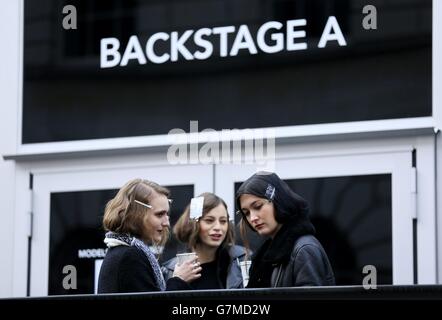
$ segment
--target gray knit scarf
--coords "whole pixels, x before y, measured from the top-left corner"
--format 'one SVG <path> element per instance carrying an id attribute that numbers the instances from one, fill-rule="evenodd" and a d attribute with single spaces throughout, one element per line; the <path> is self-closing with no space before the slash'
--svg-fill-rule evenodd
<path id="1" fill-rule="evenodd" d="M 166 291 L 166 284 L 162 273 L 158 261 L 153 253 L 145 243 L 137 238 L 129 235 L 130 234 L 120 234 L 111 231 L 106 233 L 105 238 L 111 239 L 115 239 L 121 241 L 130 246 L 134 246 L 138 249 L 142 251 L 145 256 L 147 257 L 150 264 L 154 272 L 155 281 L 158 288 L 162 291 Z"/>

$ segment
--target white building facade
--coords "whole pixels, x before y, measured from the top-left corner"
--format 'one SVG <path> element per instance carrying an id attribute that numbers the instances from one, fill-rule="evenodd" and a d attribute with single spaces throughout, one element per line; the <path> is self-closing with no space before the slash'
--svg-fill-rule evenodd
<path id="1" fill-rule="evenodd" d="M 226 200 L 232 219 L 236 221 L 234 195 L 239 183 L 264 166 L 243 158 L 202 158 L 209 143 L 221 152 L 234 151 L 234 141 L 254 141 L 256 149 L 261 137 L 274 138 L 274 154 L 271 139 L 263 140 L 272 161 L 267 163 L 297 192 L 309 200 L 313 222 L 332 262 L 339 285 L 362 284 L 364 265 L 377 267 L 379 284 L 438 284 L 442 282 L 442 145 L 440 133 L 442 122 L 442 7 L 441 1 L 369 2 L 377 8 L 377 31 L 363 29 L 365 1 L 330 1 L 330 7 L 321 10 L 302 1 L 208 1 L 130 2 L 113 1 L 105 8 L 82 1 L 39 1 L 38 6 L 30 0 L 0 0 L 1 73 L 0 164 L 0 239 L 3 244 L 0 267 L 0 297 L 41 296 L 51 294 L 94 293 L 100 262 L 105 253 L 100 222 L 105 202 L 129 179 L 142 177 L 169 187 L 175 200 L 171 220 L 173 224 L 192 196 L 210 190 Z M 188 134 L 185 141 L 193 143 L 183 161 L 170 161 L 170 146 L 182 136 L 167 134 L 175 127 L 189 133 L 197 120 L 198 132 L 213 127 L 212 132 Z M 121 62 L 105 68 L 99 62 L 113 57 L 104 55 L 101 39 L 118 39 Z M 78 286 L 77 290 L 65 290 L 62 285 L 65 265 L 74 265 L 77 271 Z M 77 7 L 77 30 L 63 29 L 63 7 L 69 4 Z M 329 30 L 329 41 L 323 49 L 319 46 L 331 16 L 340 25 Z M 260 27 L 273 21 L 272 34 L 261 31 L 261 46 L 259 42 Z M 166 258 L 181 249 L 174 241 L 166 251 Z M 239 129 L 230 135 L 221 135 L 222 129 Z M 277 47 L 277 34 L 284 38 L 284 46 Z M 181 38 L 187 47 L 172 42 Z M 184 36 L 189 29 L 193 32 L 185 42 Z M 153 57 L 164 57 L 164 62 L 155 62 Z M 338 31 L 342 33 L 346 44 L 339 40 Z M 192 38 L 200 30 L 200 39 Z"/>

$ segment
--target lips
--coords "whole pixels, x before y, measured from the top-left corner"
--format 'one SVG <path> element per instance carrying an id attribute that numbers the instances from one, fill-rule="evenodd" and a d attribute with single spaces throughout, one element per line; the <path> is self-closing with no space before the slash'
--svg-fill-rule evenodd
<path id="1" fill-rule="evenodd" d="M 221 234 L 213 234 L 215 235 L 210 235 L 210 238 L 215 241 L 219 240 L 223 237 L 222 236 Z"/>
<path id="2" fill-rule="evenodd" d="M 264 223 L 260 223 L 262 224 L 255 225 L 255 229 L 259 230 L 260 229 L 264 227 Z"/>

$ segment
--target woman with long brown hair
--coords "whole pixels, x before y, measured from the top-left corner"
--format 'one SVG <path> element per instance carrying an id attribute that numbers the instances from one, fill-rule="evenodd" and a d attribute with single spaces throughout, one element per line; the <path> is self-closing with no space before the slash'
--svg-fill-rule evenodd
<path id="1" fill-rule="evenodd" d="M 207 192 L 192 200 L 202 200 L 200 211 L 195 215 L 190 213 L 192 202 L 187 207 L 175 225 L 173 230 L 175 235 L 178 240 L 187 245 L 188 250 L 196 253 L 201 264 L 201 277 L 190 284 L 191 289 L 202 289 L 243 288 L 243 281 L 240 266 L 240 262 L 247 258 L 246 252 L 245 248 L 234 244 L 234 230 L 233 225 L 229 220 L 229 216 L 226 203 L 219 197 L 212 193 Z M 163 270 L 166 278 L 172 277 L 177 261 L 176 257 L 163 264 Z"/>

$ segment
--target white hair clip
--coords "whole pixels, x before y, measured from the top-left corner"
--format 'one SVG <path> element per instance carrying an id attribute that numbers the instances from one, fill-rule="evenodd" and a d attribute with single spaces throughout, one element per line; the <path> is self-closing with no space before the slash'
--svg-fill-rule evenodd
<path id="1" fill-rule="evenodd" d="M 152 206 L 143 202 L 136 200 L 133 201 L 135 202 L 150 209 L 152 209 Z"/>
<path id="2" fill-rule="evenodd" d="M 190 209 L 190 219 L 200 220 L 198 219 L 203 215 L 204 197 L 201 196 L 201 197 L 192 198 L 191 200 Z"/>

